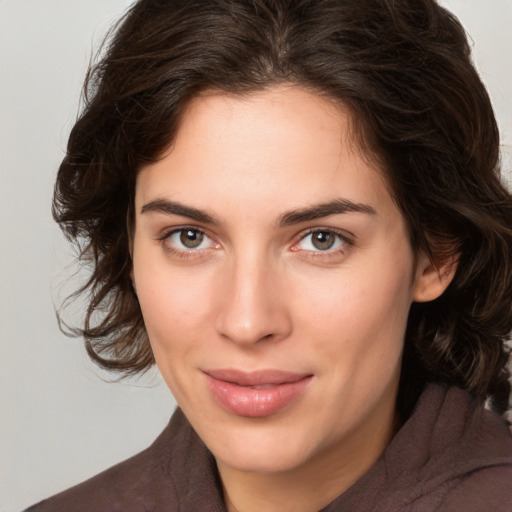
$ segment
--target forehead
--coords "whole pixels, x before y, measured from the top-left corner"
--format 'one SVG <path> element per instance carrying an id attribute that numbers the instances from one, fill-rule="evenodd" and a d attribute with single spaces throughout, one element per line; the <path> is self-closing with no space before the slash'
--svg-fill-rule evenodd
<path id="1" fill-rule="evenodd" d="M 138 205 L 159 197 L 194 203 L 198 207 L 212 209 L 226 209 L 226 201 L 233 202 L 236 198 L 243 207 L 269 210 L 278 215 L 280 210 L 296 208 L 313 203 L 324 203 L 341 197 L 357 202 L 372 202 L 375 208 L 389 207 L 389 195 L 380 169 L 364 153 L 354 140 L 353 120 L 349 109 L 303 89 L 295 87 L 277 87 L 243 96 L 235 96 L 211 92 L 203 94 L 193 99 L 184 111 L 175 140 L 162 159 L 142 169 L 138 178 L 136 199 Z"/>

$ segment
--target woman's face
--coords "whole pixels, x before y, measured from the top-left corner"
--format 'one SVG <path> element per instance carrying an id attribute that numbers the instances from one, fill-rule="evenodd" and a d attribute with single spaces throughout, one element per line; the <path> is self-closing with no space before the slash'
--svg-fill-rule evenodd
<path id="1" fill-rule="evenodd" d="M 404 220 L 391 197 L 380 174 L 350 141 L 348 112 L 301 89 L 279 87 L 242 98 L 213 93 L 196 98 L 187 106 L 176 140 L 165 157 L 140 171 L 136 188 L 136 222 L 133 257 L 133 277 L 157 365 L 182 410 L 222 467 L 245 471 L 268 472 L 293 470 L 332 456 L 368 460 L 381 452 L 392 432 L 405 327 L 410 306 L 425 290 L 422 259 L 416 268 Z"/>

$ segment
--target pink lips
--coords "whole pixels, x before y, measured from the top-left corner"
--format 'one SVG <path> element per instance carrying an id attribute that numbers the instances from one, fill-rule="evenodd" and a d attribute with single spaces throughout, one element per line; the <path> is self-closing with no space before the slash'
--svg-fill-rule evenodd
<path id="1" fill-rule="evenodd" d="M 296 400 L 311 380 L 312 374 L 299 374 L 275 370 L 265 370 L 248 373 L 229 369 L 205 370 L 208 387 L 213 397 L 224 409 L 237 415 L 251 417 L 261 417 L 270 415 L 282 409 Z"/>

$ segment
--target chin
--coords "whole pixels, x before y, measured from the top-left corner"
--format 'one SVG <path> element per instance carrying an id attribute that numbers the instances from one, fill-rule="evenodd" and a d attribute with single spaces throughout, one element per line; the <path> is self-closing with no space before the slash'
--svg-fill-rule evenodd
<path id="1" fill-rule="evenodd" d="M 306 461 L 311 450 L 311 440 L 307 443 L 299 437 L 295 439 L 289 429 L 282 432 L 278 429 L 260 429 L 256 433 L 252 430 L 234 432 L 230 436 L 226 431 L 222 438 L 223 442 L 219 443 L 214 440 L 205 439 L 207 445 L 217 460 L 230 467 L 239 471 L 254 473 L 272 473 L 289 471 L 300 466 Z"/>
<path id="2" fill-rule="evenodd" d="M 259 473 L 263 474 L 276 473 L 282 473 L 294 470 L 305 462 L 303 453 L 301 455 L 289 453 L 288 450 L 281 452 L 274 451 L 270 454 L 261 452 L 257 454 L 251 450 L 248 452 L 240 454 L 233 453 L 229 454 L 224 458 L 216 457 L 216 460 L 222 461 L 226 465 L 238 471 L 248 473 Z"/>

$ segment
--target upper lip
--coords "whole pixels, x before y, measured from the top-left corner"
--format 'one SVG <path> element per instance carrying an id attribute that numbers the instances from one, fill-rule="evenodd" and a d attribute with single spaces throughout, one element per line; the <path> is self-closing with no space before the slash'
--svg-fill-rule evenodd
<path id="1" fill-rule="evenodd" d="M 273 369 L 267 369 L 252 371 L 248 372 L 234 369 L 208 369 L 203 372 L 215 379 L 243 386 L 277 385 L 296 382 L 303 379 L 311 376 L 311 374 L 305 373 L 299 373 Z"/>

